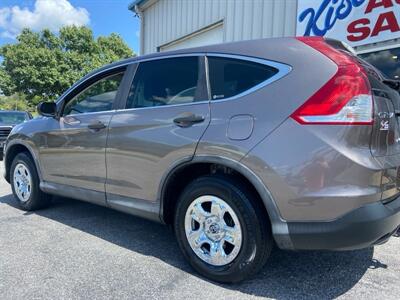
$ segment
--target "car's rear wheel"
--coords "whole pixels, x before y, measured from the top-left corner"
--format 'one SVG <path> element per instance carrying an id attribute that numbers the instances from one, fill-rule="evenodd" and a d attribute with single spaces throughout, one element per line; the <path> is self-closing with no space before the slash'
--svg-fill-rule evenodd
<path id="1" fill-rule="evenodd" d="M 48 206 L 51 200 L 51 196 L 41 191 L 39 185 L 39 179 L 35 165 L 30 156 L 25 153 L 19 153 L 14 159 L 11 166 L 10 173 L 11 185 L 14 196 L 21 208 L 28 211 L 35 210 Z"/>
<path id="2" fill-rule="evenodd" d="M 181 195 L 176 210 L 174 226 L 179 246 L 190 263 L 199 273 L 206 277 L 219 282 L 238 282 L 257 272 L 265 263 L 273 246 L 273 242 L 268 220 L 261 206 L 256 202 L 250 200 L 253 195 L 240 183 L 224 177 L 216 176 L 205 176 L 194 181 L 188 185 Z"/>

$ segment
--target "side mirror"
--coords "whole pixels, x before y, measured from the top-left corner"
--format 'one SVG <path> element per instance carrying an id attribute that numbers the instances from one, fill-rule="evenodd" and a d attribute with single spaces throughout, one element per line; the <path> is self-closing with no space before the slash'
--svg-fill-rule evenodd
<path id="1" fill-rule="evenodd" d="M 38 113 L 43 116 L 50 117 L 55 117 L 57 112 L 57 108 L 56 103 L 52 102 L 42 102 L 38 104 L 37 109 Z"/>

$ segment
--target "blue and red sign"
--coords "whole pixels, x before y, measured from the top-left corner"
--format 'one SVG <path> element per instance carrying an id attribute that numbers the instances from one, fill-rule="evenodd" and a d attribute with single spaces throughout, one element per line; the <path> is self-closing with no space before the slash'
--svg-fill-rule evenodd
<path id="1" fill-rule="evenodd" d="M 313 36 L 323 36 L 333 38 L 344 41 L 352 46 L 356 46 L 384 41 L 397 38 L 400 38 L 400 0 L 298 0 L 297 28 L 296 35 Z"/>

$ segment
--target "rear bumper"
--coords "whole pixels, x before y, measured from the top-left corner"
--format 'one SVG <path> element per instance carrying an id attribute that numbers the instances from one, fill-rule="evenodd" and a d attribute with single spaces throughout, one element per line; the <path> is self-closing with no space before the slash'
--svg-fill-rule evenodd
<path id="1" fill-rule="evenodd" d="M 350 250 L 359 249 L 386 242 L 396 231 L 400 225 L 400 197 L 399 197 L 387 204 L 379 202 L 366 205 L 351 212 L 333 221 L 325 222 L 291 222 L 287 223 L 292 248 L 298 250 Z"/>

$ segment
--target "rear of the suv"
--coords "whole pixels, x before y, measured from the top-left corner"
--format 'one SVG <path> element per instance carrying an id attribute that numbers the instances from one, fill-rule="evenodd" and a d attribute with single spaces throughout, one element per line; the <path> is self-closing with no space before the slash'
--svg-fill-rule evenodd
<path id="1" fill-rule="evenodd" d="M 400 225 L 400 209 L 398 173 L 400 162 L 400 143 L 398 117 L 400 100 L 398 93 L 387 85 L 379 72 L 332 41 L 316 38 L 280 38 L 230 43 L 149 55 L 107 66 L 86 76 L 60 97 L 57 104 L 42 103 L 38 110 L 45 117 L 15 129 L 8 139 L 5 158 L 6 176 L 21 207 L 29 211 L 48 205 L 51 194 L 77 198 L 172 225 L 183 254 L 197 271 L 211 279 L 222 282 L 240 281 L 261 268 L 268 258 L 274 243 L 283 249 L 317 249 L 340 250 L 368 247 L 386 241 Z"/>
<path id="2" fill-rule="evenodd" d="M 371 66 L 347 52 L 332 46 L 322 38 L 299 38 L 298 40 L 322 54 L 338 67 L 330 79 L 300 105 L 280 126 L 249 152 L 243 162 L 254 170 L 268 185 L 271 196 L 275 201 L 280 217 L 284 222 L 277 221 L 275 239 L 282 248 L 303 249 L 320 249 L 339 250 L 363 248 L 386 241 L 397 229 L 400 223 L 399 176 L 400 143 L 397 107 L 400 103 L 399 94 L 384 83 L 382 76 Z"/>

